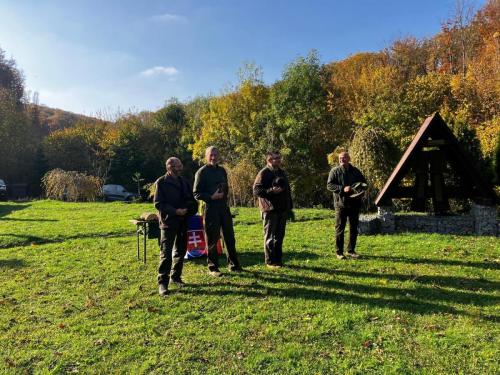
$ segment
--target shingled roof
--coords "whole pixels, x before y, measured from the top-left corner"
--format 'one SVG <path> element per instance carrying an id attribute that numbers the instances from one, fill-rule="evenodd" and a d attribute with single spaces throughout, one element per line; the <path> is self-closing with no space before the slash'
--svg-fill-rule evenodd
<path id="1" fill-rule="evenodd" d="M 463 187 L 469 194 L 469 198 L 476 200 L 481 199 L 483 203 L 494 204 L 496 197 L 495 193 L 492 188 L 485 180 L 475 166 L 471 158 L 462 148 L 459 144 L 457 139 L 441 117 L 437 111 L 425 120 L 413 140 L 375 200 L 377 206 L 388 204 L 398 188 L 400 183 L 413 165 L 424 147 L 431 145 L 445 152 L 446 160 L 462 179 Z"/>

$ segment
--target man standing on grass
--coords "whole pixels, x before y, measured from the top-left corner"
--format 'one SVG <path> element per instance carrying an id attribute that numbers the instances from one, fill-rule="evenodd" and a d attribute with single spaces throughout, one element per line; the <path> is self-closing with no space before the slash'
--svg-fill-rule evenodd
<path id="1" fill-rule="evenodd" d="M 347 255 L 353 258 L 359 257 L 355 250 L 358 231 L 359 216 L 361 203 L 361 198 L 362 194 L 353 189 L 353 185 L 361 186 L 360 184 L 366 185 L 366 179 L 358 169 L 350 164 L 350 157 L 348 152 L 342 152 L 339 156 L 339 166 L 332 168 L 329 174 L 327 185 L 327 189 L 333 192 L 336 215 L 336 222 L 335 226 L 336 234 L 336 255 L 338 259 L 345 259 L 343 248 L 344 248 L 344 235 L 347 219 L 349 220 L 350 233 L 349 238 L 348 251 Z"/>
<path id="2" fill-rule="evenodd" d="M 266 159 L 267 165 L 257 175 L 253 187 L 254 196 L 258 198 L 264 226 L 264 242 L 265 262 L 267 267 L 274 268 L 279 268 L 283 266 L 282 257 L 282 246 L 285 234 L 286 225 L 286 221 L 290 214 L 292 209 L 292 204 L 291 191 L 287 176 L 281 167 L 281 156 L 279 152 L 271 151 L 266 154 Z"/>
<path id="3" fill-rule="evenodd" d="M 234 272 L 241 272 L 242 270 L 238 260 L 235 245 L 235 240 L 232 216 L 228 204 L 228 183 L 227 174 L 224 168 L 219 165 L 220 157 L 218 149 L 213 146 L 209 146 L 205 151 L 206 164 L 196 172 L 193 191 L 195 199 L 204 201 L 205 205 L 203 214 L 206 238 L 208 249 L 208 265 L 209 271 L 212 276 L 218 277 L 222 276 L 219 267 L 217 248 L 217 242 L 219 241 L 221 228 L 227 253 L 227 258 L 229 271 Z"/>
<path id="4" fill-rule="evenodd" d="M 168 293 L 169 280 L 178 286 L 182 286 L 185 284 L 181 278 L 183 266 L 183 260 L 186 253 L 186 246 L 188 223 L 188 218 L 197 212 L 197 203 L 194 198 L 190 184 L 181 174 L 183 169 L 183 164 L 177 157 L 170 157 L 166 162 L 166 167 L 167 173 L 156 181 L 156 189 L 154 197 L 154 204 L 159 214 L 160 227 L 161 231 L 160 244 L 160 260 L 158 274 L 159 294 L 165 297 Z"/>

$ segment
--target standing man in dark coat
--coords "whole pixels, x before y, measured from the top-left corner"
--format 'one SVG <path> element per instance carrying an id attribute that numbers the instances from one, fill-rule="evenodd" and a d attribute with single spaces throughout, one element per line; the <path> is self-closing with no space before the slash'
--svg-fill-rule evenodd
<path id="1" fill-rule="evenodd" d="M 212 276 L 220 277 L 222 274 L 219 269 L 219 265 L 217 249 L 217 242 L 219 241 L 221 228 L 227 253 L 227 259 L 230 272 L 241 272 L 242 270 L 237 257 L 232 216 L 228 204 L 228 183 L 227 174 L 224 168 L 219 165 L 220 157 L 218 149 L 213 146 L 209 146 L 205 151 L 206 164 L 196 172 L 193 190 L 194 196 L 197 200 L 201 200 L 205 202 L 205 206 L 203 215 L 204 221 L 206 239 L 208 248 L 208 265 L 209 271 Z"/>
<path id="2" fill-rule="evenodd" d="M 183 168 L 182 162 L 177 157 L 170 157 L 166 162 L 167 173 L 156 181 L 156 189 L 154 197 L 154 204 L 159 214 L 160 227 L 161 231 L 160 244 L 160 260 L 158 274 L 159 294 L 165 297 L 168 293 L 169 280 L 179 286 L 185 285 L 182 279 L 183 260 L 186 253 L 187 240 L 188 218 L 197 212 L 197 203 L 193 196 L 191 187 L 188 181 L 181 175 Z"/>
<path id="3" fill-rule="evenodd" d="M 286 221 L 292 209 L 292 204 L 291 191 L 287 176 L 281 167 L 281 156 L 279 152 L 271 151 L 266 154 L 266 160 L 267 164 L 257 175 L 253 187 L 254 196 L 258 198 L 264 226 L 264 242 L 265 262 L 268 267 L 273 268 L 279 268 L 283 266 L 282 257 L 282 246 L 285 234 L 286 225 Z"/>
<path id="4" fill-rule="evenodd" d="M 355 250 L 358 231 L 359 216 L 361 203 L 361 194 L 354 194 L 352 186 L 357 183 L 366 183 L 366 179 L 358 169 L 350 164 L 350 157 L 347 151 L 339 154 L 339 166 L 332 168 L 329 174 L 327 185 L 327 189 L 333 192 L 336 215 L 336 222 L 335 226 L 336 234 L 336 255 L 338 259 L 345 259 L 343 248 L 344 248 L 344 233 L 347 220 L 349 220 L 350 231 L 348 249 L 347 255 L 353 258 L 359 257 Z"/>

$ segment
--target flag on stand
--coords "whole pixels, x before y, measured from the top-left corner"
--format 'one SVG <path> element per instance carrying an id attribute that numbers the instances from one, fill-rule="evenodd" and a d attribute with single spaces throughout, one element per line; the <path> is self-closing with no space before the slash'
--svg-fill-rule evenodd
<path id="1" fill-rule="evenodd" d="M 189 259 L 201 257 L 207 255 L 206 243 L 205 238 L 202 216 L 196 215 L 189 218 L 188 224 L 187 241 L 187 250 L 186 254 L 185 259 Z"/>
<path id="2" fill-rule="evenodd" d="M 200 215 L 196 215 L 189 218 L 188 224 L 187 241 L 187 250 L 186 254 L 185 259 L 191 259 L 206 256 L 208 254 L 206 241 L 205 238 L 203 218 Z M 220 239 L 217 244 L 217 251 L 218 255 L 222 255 L 222 244 Z"/>

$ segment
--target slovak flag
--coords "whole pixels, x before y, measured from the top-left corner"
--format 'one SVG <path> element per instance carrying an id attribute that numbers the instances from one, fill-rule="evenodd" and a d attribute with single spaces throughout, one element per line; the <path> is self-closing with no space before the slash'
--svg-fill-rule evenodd
<path id="1" fill-rule="evenodd" d="M 186 254 L 185 259 L 189 259 L 201 257 L 207 255 L 206 243 L 205 238 L 202 216 L 195 215 L 189 218 L 188 226 L 187 239 L 187 250 Z"/>
<path id="2" fill-rule="evenodd" d="M 201 257 L 209 255 L 208 254 L 207 246 L 205 238 L 203 218 L 199 215 L 195 215 L 190 217 L 188 222 L 187 243 L 187 251 L 184 259 L 191 259 Z M 223 251 L 223 247 L 220 238 L 217 244 L 217 251 L 218 255 L 222 255 Z"/>

